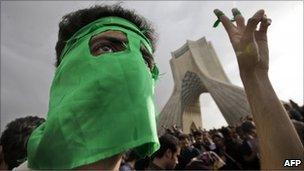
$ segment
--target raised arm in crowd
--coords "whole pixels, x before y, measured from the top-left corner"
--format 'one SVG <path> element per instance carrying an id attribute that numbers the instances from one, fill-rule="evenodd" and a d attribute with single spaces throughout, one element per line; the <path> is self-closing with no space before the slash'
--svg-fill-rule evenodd
<path id="1" fill-rule="evenodd" d="M 302 159 L 303 162 L 304 151 L 303 146 L 290 119 L 286 111 L 277 96 L 272 86 L 268 76 L 269 62 L 269 54 L 267 38 L 267 31 L 268 27 L 271 23 L 271 21 L 266 15 L 264 10 L 259 10 L 248 20 L 247 24 L 238 9 L 234 8 L 232 11 L 236 21 L 236 26 L 231 22 L 229 18 L 225 16 L 223 12 L 217 9 L 214 12 L 222 23 L 229 37 L 237 58 L 240 74 L 250 106 L 252 114 L 256 124 L 257 130 L 257 134 L 259 138 L 261 159 L 261 169 L 284 169 L 283 164 L 286 159 Z M 260 24 L 259 28 L 256 27 Z"/>

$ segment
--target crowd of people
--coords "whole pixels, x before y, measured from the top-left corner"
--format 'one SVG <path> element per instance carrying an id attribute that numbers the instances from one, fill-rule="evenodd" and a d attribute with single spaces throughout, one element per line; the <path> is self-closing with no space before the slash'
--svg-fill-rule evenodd
<path id="1" fill-rule="evenodd" d="M 260 162 L 258 138 L 254 121 L 251 115 L 240 118 L 240 122 L 235 125 L 224 126 L 220 128 L 207 130 L 203 129 L 192 130 L 187 134 L 182 131 L 182 129 L 175 125 L 162 128 L 166 129 L 165 134 L 159 137 L 160 149 L 150 157 L 140 158 L 132 149 L 123 154 L 123 160 L 120 167 L 120 171 L 137 170 L 160 170 L 164 169 L 187 170 L 199 169 L 200 170 L 256 170 L 260 169 Z M 0 169 L 7 169 L 11 170 L 27 160 L 26 144 L 32 131 L 46 120 L 35 116 L 28 116 L 23 118 L 19 118 L 9 123 L 6 128 L 2 133 L 0 140 Z M 290 99 L 289 103 L 283 102 L 284 106 L 290 117 L 303 143 L 304 131 L 304 105 L 301 107 Z"/>
<path id="2" fill-rule="evenodd" d="M 161 158 L 163 161 L 160 168 L 151 167 L 151 163 L 155 162 L 155 156 L 143 160 L 139 160 L 134 152 L 130 151 L 124 156 L 124 161 L 120 169 L 123 171 L 130 170 L 141 170 L 154 168 L 158 170 L 163 169 L 190 170 L 196 169 L 203 170 L 260 170 L 260 159 L 258 138 L 254 121 L 251 115 L 248 116 L 240 118 L 240 122 L 238 124 L 231 126 L 224 126 L 218 129 L 212 129 L 208 131 L 204 129 L 193 130 L 188 134 L 184 133 L 180 128 L 174 125 L 170 128 L 164 128 L 166 131 L 165 135 L 161 136 L 159 140 L 166 139 L 170 139 L 166 141 L 160 141 L 161 145 L 166 147 L 164 148 L 171 150 L 173 154 L 177 152 L 177 147 L 172 148 L 176 143 L 180 148 L 180 152 L 177 160 L 171 159 Z M 303 144 L 304 130 L 304 105 L 300 107 L 298 104 L 291 100 L 290 99 L 289 103 L 283 102 L 284 106 L 290 117 L 290 118 L 294 125 Z M 171 141 L 171 149 L 169 143 Z M 153 166 L 157 164 L 152 164 Z"/>

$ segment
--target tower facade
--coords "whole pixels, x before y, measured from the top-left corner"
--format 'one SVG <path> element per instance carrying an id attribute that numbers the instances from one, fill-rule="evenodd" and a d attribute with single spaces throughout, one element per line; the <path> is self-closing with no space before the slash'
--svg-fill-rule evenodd
<path id="1" fill-rule="evenodd" d="M 171 53 L 172 57 L 170 64 L 174 81 L 174 88 L 170 98 L 162 110 L 157 122 L 158 122 L 158 131 L 160 135 L 165 131 L 163 126 L 171 126 L 175 124 L 183 129 L 184 133 L 189 133 L 191 128 L 197 128 L 202 126 L 202 118 L 199 99 L 200 94 L 205 93 L 209 93 L 214 100 L 228 124 L 233 125 L 239 122 L 240 117 L 250 114 L 250 110 L 244 90 L 240 87 L 231 84 L 222 67 L 219 61 L 212 44 L 203 37 L 196 41 L 192 41 L 188 40 L 182 47 Z"/>

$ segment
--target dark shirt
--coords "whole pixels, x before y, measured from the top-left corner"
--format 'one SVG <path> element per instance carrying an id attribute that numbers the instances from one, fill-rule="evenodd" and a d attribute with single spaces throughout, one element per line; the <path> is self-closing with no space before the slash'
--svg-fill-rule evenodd
<path id="1" fill-rule="evenodd" d="M 260 161 L 257 154 L 256 154 L 254 158 L 252 160 L 248 161 L 243 160 L 243 165 L 242 163 L 243 169 L 250 170 L 260 170 Z M 245 155 L 248 156 L 253 152 L 251 148 L 246 140 L 244 140 L 242 145 L 240 149 L 240 151 L 244 158 Z"/>
<path id="2" fill-rule="evenodd" d="M 291 120 L 294 126 L 295 127 L 298 134 L 303 145 L 304 145 L 304 122 L 299 121 L 292 119 Z"/>
<path id="3" fill-rule="evenodd" d="M 193 158 L 199 155 L 200 153 L 200 152 L 197 148 L 193 147 L 188 147 L 186 148 L 181 150 L 178 160 L 179 161 L 175 169 L 178 170 L 184 170 L 186 166 L 191 160 Z"/>
<path id="4" fill-rule="evenodd" d="M 196 148 L 202 153 L 206 151 L 210 151 L 209 147 L 205 144 L 203 143 L 199 143 L 197 142 L 192 145 Z"/>
<path id="5" fill-rule="evenodd" d="M 241 163 L 242 159 L 242 154 L 241 156 L 240 148 L 242 144 L 237 142 L 236 140 L 230 139 L 226 139 L 225 141 L 226 149 L 225 151 L 233 158 L 240 163 Z"/>
<path id="6" fill-rule="evenodd" d="M 242 169 L 242 168 L 241 164 L 237 161 L 222 148 L 219 147 L 218 146 L 214 152 L 216 152 L 221 158 L 224 157 L 225 159 L 225 164 L 224 166 L 219 169 L 221 170 L 238 170 Z"/>
<path id="7" fill-rule="evenodd" d="M 150 158 L 149 157 L 145 157 L 147 158 L 140 159 L 136 161 L 135 166 L 135 170 L 145 170 L 148 166 L 150 162 Z"/>
<path id="8" fill-rule="evenodd" d="M 303 121 L 303 116 L 302 118 L 301 113 L 294 109 L 291 109 L 289 112 L 291 116 L 291 119 L 294 119 L 298 121 Z"/>

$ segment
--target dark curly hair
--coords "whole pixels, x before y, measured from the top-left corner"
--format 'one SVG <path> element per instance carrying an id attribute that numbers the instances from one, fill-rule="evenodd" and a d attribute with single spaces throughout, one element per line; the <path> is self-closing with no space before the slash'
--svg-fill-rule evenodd
<path id="1" fill-rule="evenodd" d="M 38 116 L 26 116 L 28 117 L 20 118 L 16 119 L 8 124 L 2 134 L 0 140 L 0 144 L 2 147 L 3 152 L 4 160 L 7 165 L 9 170 L 13 169 L 15 167 L 19 166 L 24 160 L 27 156 L 27 142 L 33 130 L 43 123 L 45 119 L 37 117 Z"/>
<path id="2" fill-rule="evenodd" d="M 156 156 L 156 158 L 160 158 L 164 156 L 164 155 L 168 148 L 169 149 L 174 153 L 175 153 L 180 146 L 179 139 L 174 136 L 170 134 L 165 134 L 160 137 L 159 136 L 160 147 L 151 157 L 153 160 Z"/>
<path id="3" fill-rule="evenodd" d="M 90 7 L 91 8 L 82 9 L 69 13 L 62 17 L 62 19 L 59 24 L 58 40 L 56 44 L 56 58 L 57 58 L 55 66 L 58 67 L 61 61 L 60 56 L 66 44 L 66 41 L 70 39 L 77 31 L 86 25 L 98 19 L 103 17 L 114 16 L 123 18 L 133 23 L 141 30 L 145 30 L 144 35 L 149 39 L 152 44 L 153 51 L 155 50 L 156 38 L 157 37 L 155 31 L 150 22 L 143 17 L 138 14 L 133 10 L 124 9 L 119 3 L 112 5 L 98 5 Z"/>

